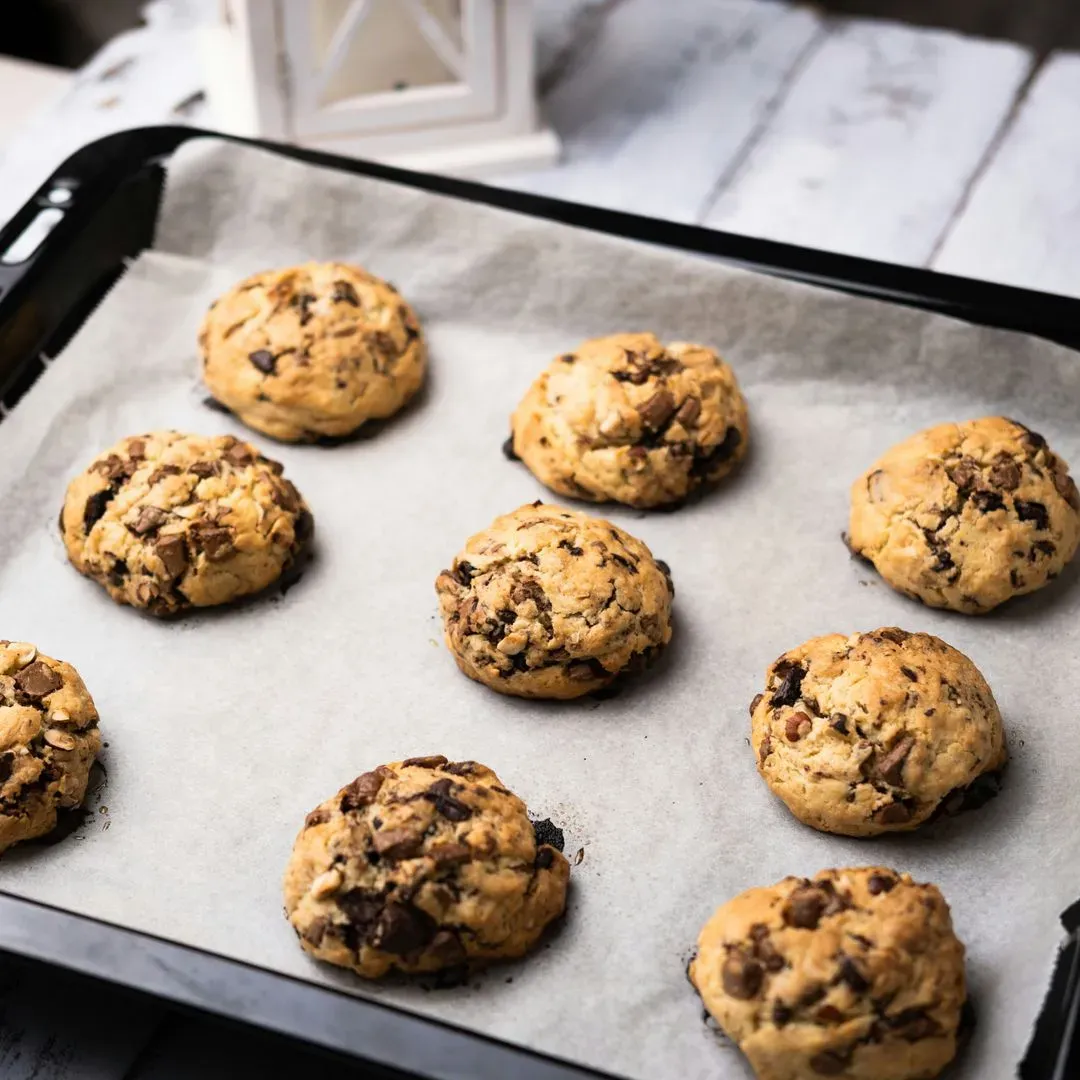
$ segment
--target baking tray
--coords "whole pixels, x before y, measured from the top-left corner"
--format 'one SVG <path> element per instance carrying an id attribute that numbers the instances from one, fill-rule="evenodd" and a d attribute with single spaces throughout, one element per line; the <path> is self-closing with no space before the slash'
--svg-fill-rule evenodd
<path id="1" fill-rule="evenodd" d="M 601 1074 L 400 1010 L 0 892 L 0 950 L 70 969 L 188 1006 L 264 1027 L 393 1070 L 394 1074 L 425 1077 L 581 1077 Z M 44 210 L 63 211 L 43 244 L 15 265 L 0 265 L 0 401 L 9 410 L 76 330 L 134 256 L 151 244 L 169 155 L 188 140 L 223 136 L 186 128 L 152 128 L 118 134 L 87 147 L 65 162 L 0 233 L 0 252 L 6 252 Z M 717 257 L 759 271 L 944 313 L 976 323 L 1031 332 L 1071 346 L 1080 345 L 1080 301 L 976 282 L 584 207 L 292 148 L 252 142 L 262 148 L 316 164 L 620 236 Z M 1023 1068 L 1024 1077 L 1076 1076 L 1076 951 L 1071 945 L 1060 959 L 1054 985 Z M 1072 933 L 1075 919 L 1067 913 L 1065 927 Z"/>

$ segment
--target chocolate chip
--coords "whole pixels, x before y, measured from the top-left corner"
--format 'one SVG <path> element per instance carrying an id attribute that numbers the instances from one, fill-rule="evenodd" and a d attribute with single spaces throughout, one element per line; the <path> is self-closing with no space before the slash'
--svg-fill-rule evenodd
<path id="1" fill-rule="evenodd" d="M 831 715 L 829 721 L 830 726 L 839 733 L 846 736 L 849 732 L 848 723 L 848 716 L 838 712 Z"/>
<path id="2" fill-rule="evenodd" d="M 962 494 L 968 492 L 980 477 L 981 473 L 978 462 L 969 457 L 964 457 L 957 463 L 947 468 L 947 474 Z"/>
<path id="3" fill-rule="evenodd" d="M 402 767 L 417 767 L 431 769 L 440 768 L 448 763 L 448 759 L 442 755 L 432 755 L 409 758 L 402 762 Z"/>
<path id="4" fill-rule="evenodd" d="M 1034 501 L 1028 501 L 1016 499 L 1014 504 L 1019 520 L 1033 522 L 1038 530 L 1046 530 L 1050 521 L 1044 504 Z"/>
<path id="5" fill-rule="evenodd" d="M 511 600 L 517 604 L 523 604 L 531 600 L 535 603 L 540 612 L 550 611 L 552 606 L 540 582 L 533 577 L 516 582 L 511 591 Z"/>
<path id="6" fill-rule="evenodd" d="M 1036 541 L 1032 547 L 1032 554 L 1040 554 L 1049 557 L 1053 556 L 1056 552 L 1056 546 L 1050 541 Z"/>
<path id="7" fill-rule="evenodd" d="M 270 375 L 275 373 L 276 365 L 276 358 L 270 350 L 260 349 L 250 353 L 248 358 L 251 364 L 266 375 Z"/>
<path id="8" fill-rule="evenodd" d="M 116 494 L 116 489 L 111 486 L 102 491 L 95 493 L 88 498 L 84 508 L 83 521 L 84 532 L 88 535 L 92 528 L 104 515 L 108 506 Z"/>
<path id="9" fill-rule="evenodd" d="M 465 761 L 448 763 L 442 767 L 443 771 L 457 775 L 466 776 L 471 775 L 476 771 L 478 763 L 470 759 Z"/>
<path id="10" fill-rule="evenodd" d="M 137 535 L 147 535 L 159 529 L 169 518 L 169 513 L 157 507 L 148 505 L 142 507 L 135 521 L 127 526 L 130 531 Z"/>
<path id="11" fill-rule="evenodd" d="M 142 460 L 145 456 L 145 440 L 141 438 L 128 439 L 126 449 L 129 457 L 135 460 Z"/>
<path id="12" fill-rule="evenodd" d="M 331 298 L 333 302 L 344 302 L 359 307 L 361 302 L 358 295 L 352 284 L 343 280 L 336 280 L 333 284 L 333 290 Z"/>
<path id="13" fill-rule="evenodd" d="M 1056 490 L 1074 510 L 1080 511 L 1080 490 L 1075 482 L 1067 472 L 1061 471 L 1055 471 L 1053 477 Z"/>
<path id="14" fill-rule="evenodd" d="M 854 992 L 858 994 L 864 993 L 870 988 L 870 983 L 865 977 L 851 958 L 844 956 L 841 960 L 839 966 L 838 981 L 844 983 Z"/>
<path id="15" fill-rule="evenodd" d="M 843 1014 L 837 1007 L 827 1004 L 820 1007 L 816 1012 L 815 1017 L 820 1023 L 833 1024 L 841 1022 L 844 1018 Z"/>
<path id="16" fill-rule="evenodd" d="M 437 932 L 427 947 L 427 952 L 434 956 L 444 964 L 450 965 L 464 961 L 466 957 L 466 950 L 457 931 L 444 929 Z"/>
<path id="17" fill-rule="evenodd" d="M 539 869 L 545 869 L 550 868 L 554 861 L 554 853 L 550 847 L 543 847 L 537 853 L 534 862 L 534 866 Z"/>
<path id="18" fill-rule="evenodd" d="M 169 464 L 158 467 L 149 477 L 147 481 L 149 485 L 154 485 L 169 476 L 175 475 L 179 475 L 182 471 L 179 466 Z"/>
<path id="19" fill-rule="evenodd" d="M 115 560 L 109 572 L 109 579 L 110 583 L 117 587 L 121 587 L 129 573 L 129 569 L 125 560 Z"/>
<path id="20" fill-rule="evenodd" d="M 759 748 L 759 762 L 763 764 L 772 751 L 771 736 L 766 734 Z"/>
<path id="21" fill-rule="evenodd" d="M 868 890 L 871 895 L 877 895 L 889 892 L 896 884 L 896 879 L 885 875 L 873 874 L 868 880 Z"/>
<path id="22" fill-rule="evenodd" d="M 234 549 L 232 529 L 226 526 L 216 526 L 201 524 L 192 529 L 191 534 L 196 549 L 204 553 L 209 561 L 214 562 L 223 560 L 233 553 Z"/>
<path id="23" fill-rule="evenodd" d="M 293 296 L 290 302 L 292 306 L 298 309 L 300 326 L 306 325 L 313 316 L 310 310 L 310 305 L 316 301 L 316 297 L 309 293 L 300 293 Z"/>
<path id="24" fill-rule="evenodd" d="M 623 382 L 629 382 L 634 385 L 642 385 L 649 379 L 649 374 L 647 370 L 643 368 L 636 368 L 629 371 L 620 371 L 612 373 L 614 378 L 618 381 Z"/>
<path id="25" fill-rule="evenodd" d="M 569 540 L 564 539 L 559 541 L 558 547 L 567 551 L 574 557 L 582 556 L 584 554 L 583 549 L 571 543 Z"/>
<path id="26" fill-rule="evenodd" d="M 354 888 L 338 896 L 336 900 L 337 907 L 344 913 L 354 928 L 362 934 L 379 916 L 383 908 L 383 900 L 379 895 L 370 893 L 360 888 Z"/>
<path id="27" fill-rule="evenodd" d="M 897 644 L 904 644 L 912 635 L 908 632 L 896 627 L 881 628 L 877 633 L 879 637 Z"/>
<path id="28" fill-rule="evenodd" d="M 913 1042 L 939 1034 L 941 1029 L 938 1023 L 931 1017 L 927 1015 L 925 1009 L 920 1007 L 911 1007 L 904 1010 L 892 1017 L 887 1017 L 887 1022 L 892 1029 L 896 1030 L 900 1037 L 909 1042 Z"/>
<path id="29" fill-rule="evenodd" d="M 465 844 L 453 842 L 437 845 L 429 849 L 428 854 L 438 865 L 450 865 L 470 861 L 472 853 L 471 849 Z"/>
<path id="30" fill-rule="evenodd" d="M 901 673 L 908 679 L 914 682 L 918 681 L 919 676 L 913 669 L 902 665 L 900 668 Z"/>
<path id="31" fill-rule="evenodd" d="M 548 818 L 532 821 L 537 847 L 545 845 L 555 848 L 560 852 L 564 850 L 565 842 L 563 830 L 552 823 Z"/>
<path id="32" fill-rule="evenodd" d="M 466 561 L 462 561 L 455 564 L 452 574 L 455 579 L 463 586 L 468 586 L 477 572 L 475 567 Z"/>
<path id="33" fill-rule="evenodd" d="M 691 475 L 698 476 L 707 476 L 717 466 L 729 460 L 735 453 L 742 441 L 741 432 L 734 426 L 729 426 L 721 443 L 708 450 L 701 447 L 695 449 L 695 459 L 691 469 Z"/>
<path id="34" fill-rule="evenodd" d="M 10 777 L 13 771 L 14 753 L 9 752 L 0 755 L 0 785 L 4 784 Z"/>
<path id="35" fill-rule="evenodd" d="M 1047 448 L 1047 440 L 1040 434 L 1035 432 L 1016 421 L 1010 421 L 1016 426 L 1022 429 L 1023 433 L 1020 440 L 1021 442 L 1030 453 L 1035 454 Z"/>
<path id="36" fill-rule="evenodd" d="M 576 361 L 576 356 L 573 354 L 564 354 L 559 357 L 560 361 L 566 364 L 571 365 Z"/>
<path id="37" fill-rule="evenodd" d="M 405 859 L 414 856 L 419 850 L 422 843 L 422 836 L 410 830 L 403 828 L 374 832 L 372 839 L 373 846 L 380 856 L 393 860 Z"/>
<path id="38" fill-rule="evenodd" d="M 851 1056 L 849 1051 L 845 1053 L 834 1051 L 822 1051 L 812 1056 L 809 1060 L 810 1067 L 816 1074 L 829 1076 L 838 1075 L 845 1071 Z"/>
<path id="39" fill-rule="evenodd" d="M 17 701 L 22 705 L 32 704 L 60 689 L 63 684 L 63 679 L 58 673 L 42 661 L 38 660 L 24 668 L 14 677 Z"/>
<path id="40" fill-rule="evenodd" d="M 936 572 L 944 572 L 955 569 L 955 564 L 951 556 L 947 550 L 941 547 L 935 548 L 931 547 L 936 557 L 936 561 L 932 564 L 931 569 Z"/>
<path id="41" fill-rule="evenodd" d="M 325 809 L 320 807 L 310 812 L 305 819 L 305 828 L 310 828 L 326 822 L 330 819 L 330 813 Z"/>
<path id="42" fill-rule="evenodd" d="M 784 908 L 783 917 L 786 924 L 793 927 L 807 929 L 816 929 L 826 906 L 826 898 L 816 889 L 810 887 L 797 889 L 791 896 Z"/>
<path id="43" fill-rule="evenodd" d="M 770 701 L 771 707 L 781 707 L 793 705 L 799 700 L 802 682 L 807 672 L 800 664 L 788 661 L 784 661 L 776 665 L 776 674 L 782 674 L 782 680 L 779 686 L 772 696 Z"/>
<path id="44" fill-rule="evenodd" d="M 368 805 L 374 801 L 380 790 L 385 778 L 377 771 L 363 773 L 343 790 L 339 808 L 344 813 L 361 808 Z"/>
<path id="45" fill-rule="evenodd" d="M 657 430 L 663 427 L 672 416 L 675 411 L 676 406 L 674 398 L 670 391 L 664 389 L 656 392 L 642 405 L 638 406 L 637 410 L 644 425 L 653 430 Z"/>
<path id="46" fill-rule="evenodd" d="M 573 681 L 584 682 L 607 678 L 610 674 L 599 661 L 593 658 L 569 663 L 566 669 L 567 677 Z"/>
<path id="47" fill-rule="evenodd" d="M 402 955 L 422 949 L 435 937 L 436 924 L 430 915 L 411 904 L 392 901 L 386 905 L 374 926 L 369 939 L 374 948 L 397 955 Z"/>
<path id="48" fill-rule="evenodd" d="M 434 803 L 436 811 L 448 820 L 458 822 L 469 819 L 472 815 L 472 809 L 464 803 L 450 795 L 453 782 L 448 779 L 441 779 L 430 786 L 423 797 Z"/>
<path id="49" fill-rule="evenodd" d="M 701 403 L 699 399 L 695 398 L 687 398 L 678 409 L 675 415 L 675 420 L 680 423 L 683 427 L 688 429 L 694 426 L 701 413 Z"/>
<path id="50" fill-rule="evenodd" d="M 772 1015 L 772 1021 L 776 1027 L 784 1027 L 791 1019 L 794 1014 L 792 1009 L 780 1001 L 776 1001 L 773 1006 Z"/>
<path id="51" fill-rule="evenodd" d="M 886 825 L 907 823 L 911 817 L 910 809 L 902 802 L 893 802 L 882 807 L 874 812 L 873 817 L 875 822 Z"/>
<path id="52" fill-rule="evenodd" d="M 805 990 L 800 996 L 798 1000 L 798 1005 L 803 1008 L 808 1008 L 816 1004 L 826 996 L 826 991 L 824 987 L 820 985 L 812 985 Z"/>
<path id="53" fill-rule="evenodd" d="M 764 695 L 760 693 L 753 698 L 749 708 L 750 715 L 752 716 L 763 699 Z"/>
<path id="54" fill-rule="evenodd" d="M 193 463 L 188 467 L 188 471 L 200 478 L 205 478 L 220 475 L 221 471 L 221 466 L 220 461 L 197 461 Z"/>
<path id="55" fill-rule="evenodd" d="M 804 734 L 809 734 L 811 727 L 811 719 L 805 712 L 797 712 L 788 717 L 785 726 L 785 733 L 788 740 L 796 743 Z"/>
<path id="56" fill-rule="evenodd" d="M 503 443 L 501 448 L 504 455 L 509 461 L 516 461 L 520 460 L 514 449 L 514 437 L 511 433 Z"/>
<path id="57" fill-rule="evenodd" d="M 972 504 L 980 511 L 986 513 L 1004 509 L 1005 505 L 1002 496 L 996 492 L 984 490 L 974 492 L 971 498 Z"/>
<path id="58" fill-rule="evenodd" d="M 736 953 L 728 957 L 722 968 L 722 981 L 725 992 L 732 997 L 742 1000 L 749 1000 L 757 995 L 763 982 L 764 970 L 761 964 Z"/>
<path id="59" fill-rule="evenodd" d="M 171 578 L 179 577 L 184 571 L 188 564 L 188 557 L 186 548 L 182 537 L 173 535 L 159 538 L 156 543 L 154 549 L 164 566 L 167 575 Z"/>
<path id="60" fill-rule="evenodd" d="M 1004 453 L 998 458 L 989 471 L 989 480 L 995 487 L 1007 491 L 1013 491 L 1019 486 L 1021 479 L 1021 471 L 1019 465 Z"/>
<path id="61" fill-rule="evenodd" d="M 256 460 L 257 455 L 251 447 L 238 441 L 234 441 L 226 450 L 223 457 L 231 464 L 237 467 L 243 467 L 249 465 Z"/>

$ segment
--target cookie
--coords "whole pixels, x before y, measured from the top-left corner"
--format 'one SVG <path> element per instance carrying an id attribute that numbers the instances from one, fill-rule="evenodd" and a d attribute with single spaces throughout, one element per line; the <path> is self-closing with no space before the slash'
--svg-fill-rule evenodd
<path id="1" fill-rule="evenodd" d="M 848 637 L 836 634 L 815 638 L 781 656 L 768 669 L 765 689 L 751 703 L 751 740 L 762 778 L 800 821 L 822 831 L 858 837 L 914 829 L 941 808 L 950 811 L 983 800 L 996 791 L 996 774 L 1006 765 L 1007 752 L 1001 717 L 991 690 L 975 665 L 964 655 L 934 636 L 889 627 Z"/>
<path id="2" fill-rule="evenodd" d="M 677 505 L 696 489 L 722 479 L 744 458 L 748 444 L 748 410 L 731 368 L 712 349 L 688 343 L 661 344 L 652 333 L 617 334 L 584 342 L 573 352 L 558 357 L 533 383 L 511 418 L 513 451 L 545 486 L 562 495 L 595 502 L 614 501 L 643 509 Z"/>
<path id="3" fill-rule="evenodd" d="M 313 531 L 313 518 L 295 487 L 281 475 L 283 466 L 260 455 L 257 449 L 230 436 L 209 437 L 161 431 L 124 439 L 101 455 L 69 485 L 60 518 L 60 528 L 70 561 L 82 573 L 103 585 L 113 599 L 163 617 L 190 608 L 223 604 L 257 592 L 280 579 L 302 552 Z"/>
<path id="4" fill-rule="evenodd" d="M 522 800 L 502 786 L 494 771 L 474 761 L 449 762 L 442 755 L 395 762 L 364 773 L 310 813 L 296 841 L 284 880 L 286 914 L 305 951 L 321 960 L 352 969 L 364 978 L 378 978 L 393 970 L 416 973 L 521 956 L 534 946 L 547 925 L 563 913 L 570 866 L 559 850 L 538 841 Z"/>
<path id="5" fill-rule="evenodd" d="M 490 527 L 470 538 L 449 569 L 442 572 L 436 582 L 447 644 L 461 671 L 499 693 L 530 698 L 572 699 L 605 687 L 621 675 L 643 669 L 670 640 L 673 589 L 667 564 L 655 559 L 643 543 L 606 521 L 537 501 L 496 519 Z"/>
<path id="6" fill-rule="evenodd" d="M 1038 590 L 1058 575 L 1075 554 L 1080 540 L 1080 495 L 1065 463 L 1051 451 L 1044 438 L 1019 423 L 998 416 L 957 424 L 945 424 L 923 431 L 892 448 L 852 485 L 849 542 L 852 551 L 870 561 L 893 588 L 928 605 L 979 615 L 1014 597 Z"/>
<path id="7" fill-rule="evenodd" d="M 921 1080 L 936 1076 L 955 1056 L 965 997 L 964 947 L 954 934 L 948 906 L 935 885 L 915 883 L 908 875 L 879 867 L 822 871 L 812 879 L 788 877 L 773 886 L 749 889 L 720 907 L 702 929 L 689 974 L 709 1013 L 745 1054 L 759 1080 L 804 1080 L 815 1077 L 840 1076 L 870 1080 Z"/>
<path id="8" fill-rule="evenodd" d="M 198 334 L 205 382 L 214 398 L 252 428 L 283 441 L 296 442 L 347 437 L 369 420 L 391 417 L 412 397 L 423 383 L 427 350 L 415 313 L 391 285 L 358 267 L 336 262 L 314 263 L 260 273 L 243 280 L 211 305 Z"/>
<path id="9" fill-rule="evenodd" d="M 99 716 L 92 699 L 77 671 L 70 665 L 39 653 L 33 644 L 0 640 L 0 853 L 19 842 L 43 836 L 56 827 L 58 811 L 79 808 L 85 796 L 90 770 L 100 749 Z"/>

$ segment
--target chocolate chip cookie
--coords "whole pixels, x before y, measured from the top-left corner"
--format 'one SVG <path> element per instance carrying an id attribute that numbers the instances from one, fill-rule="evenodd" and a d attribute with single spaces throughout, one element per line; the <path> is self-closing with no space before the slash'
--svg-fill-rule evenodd
<path id="1" fill-rule="evenodd" d="M 695 489 L 722 479 L 745 455 L 748 443 L 748 410 L 731 368 L 711 349 L 682 342 L 664 346 L 649 332 L 595 338 L 556 359 L 533 383 L 511 418 L 513 451 L 543 484 L 559 494 L 595 502 L 614 501 L 641 508 L 671 506 L 682 502 Z"/>
<path id="2" fill-rule="evenodd" d="M 934 636 L 888 627 L 848 637 L 839 633 L 815 638 L 784 654 L 769 667 L 764 692 L 755 697 L 750 707 L 752 743 L 762 777 L 801 822 L 823 831 L 860 837 L 916 828 L 941 807 L 950 810 L 985 799 L 996 792 L 996 775 L 1005 766 L 1007 755 L 1002 720 L 992 692 L 978 669 L 966 656 Z"/>
<path id="3" fill-rule="evenodd" d="M 570 699 L 604 688 L 621 675 L 643 669 L 670 640 L 673 590 L 668 565 L 654 558 L 645 544 L 608 522 L 537 501 L 496 519 L 490 527 L 470 538 L 449 569 L 440 574 L 436 583 L 448 647 L 463 673 L 500 693 L 524 697 Z"/>
<path id="4" fill-rule="evenodd" d="M 363 774 L 309 814 L 296 841 L 284 880 L 286 914 L 304 949 L 320 960 L 350 968 L 366 978 L 377 978 L 393 970 L 416 973 L 521 956 L 535 944 L 546 926 L 563 913 L 570 866 L 559 850 L 538 841 L 522 800 L 502 786 L 494 771 L 474 761 L 449 762 L 445 756 L 431 756 L 398 761 Z"/>
<path id="5" fill-rule="evenodd" d="M 935 1076 L 954 1058 L 965 996 L 964 947 L 954 934 L 948 906 L 935 885 L 915 883 L 908 875 L 879 867 L 822 871 L 812 879 L 788 877 L 773 886 L 750 889 L 721 906 L 703 928 L 689 974 L 710 1014 L 746 1055 L 759 1080 L 801 1080 L 818 1076 L 841 1076 L 871 1080 L 921 1080 Z"/>
<path id="6" fill-rule="evenodd" d="M 60 518 L 60 528 L 71 563 L 82 573 L 103 585 L 113 599 L 163 617 L 190 608 L 223 604 L 259 591 L 278 580 L 294 563 L 313 534 L 313 518 L 293 484 L 283 477 L 281 465 L 262 456 L 256 448 L 231 436 L 208 437 L 161 430 L 125 439 L 101 455 L 69 485 Z"/>
<path id="7" fill-rule="evenodd" d="M 43 836 L 56 827 L 58 811 L 80 807 L 85 796 L 90 769 L 100 749 L 99 716 L 92 699 L 77 671 L 70 665 L 41 654 L 29 643 L 0 640 L 0 852 L 19 842 Z"/>
<path id="8" fill-rule="evenodd" d="M 415 313 L 391 285 L 358 267 L 338 262 L 314 263 L 258 273 L 242 281 L 210 307 L 198 335 L 205 381 L 213 397 L 252 428 L 283 441 L 296 442 L 349 436 L 369 420 L 392 416 L 417 392 L 424 378 L 427 350 Z"/>
<path id="9" fill-rule="evenodd" d="M 928 605 L 973 614 L 985 613 L 1012 597 L 1038 590 L 1058 575 L 1075 554 L 1080 540 L 1080 495 L 1064 461 L 1051 451 L 1044 438 L 1018 422 L 996 416 L 958 424 L 945 424 L 923 431 L 892 448 L 852 485 L 849 541 L 852 551 L 870 561 L 893 588 Z"/>

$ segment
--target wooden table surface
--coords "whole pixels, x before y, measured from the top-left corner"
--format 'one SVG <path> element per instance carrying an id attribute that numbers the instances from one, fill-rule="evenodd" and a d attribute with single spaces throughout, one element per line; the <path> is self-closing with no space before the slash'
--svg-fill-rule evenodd
<path id="1" fill-rule="evenodd" d="M 608 207 L 1069 295 L 1080 295 L 1080 55 L 1052 54 L 1040 61 L 1020 46 L 881 22 L 825 18 L 812 7 L 753 0 L 537 0 L 539 65 L 544 110 L 564 141 L 565 161 L 552 169 L 491 179 L 492 183 Z M 43 975 L 3 967 L 0 971 L 0 1075 L 7 1080 L 169 1080 L 198 1073 L 207 1080 L 278 1070 L 287 1059 L 257 1039 L 209 1040 L 206 1025 L 112 993 L 68 988 Z M 76 76 L 66 95 L 0 147 L 0 221 L 8 217 L 67 154 L 93 138 L 118 129 L 162 122 L 213 125 L 213 105 L 201 95 L 192 24 L 205 0 L 151 4 L 148 27 L 116 38 Z"/>

